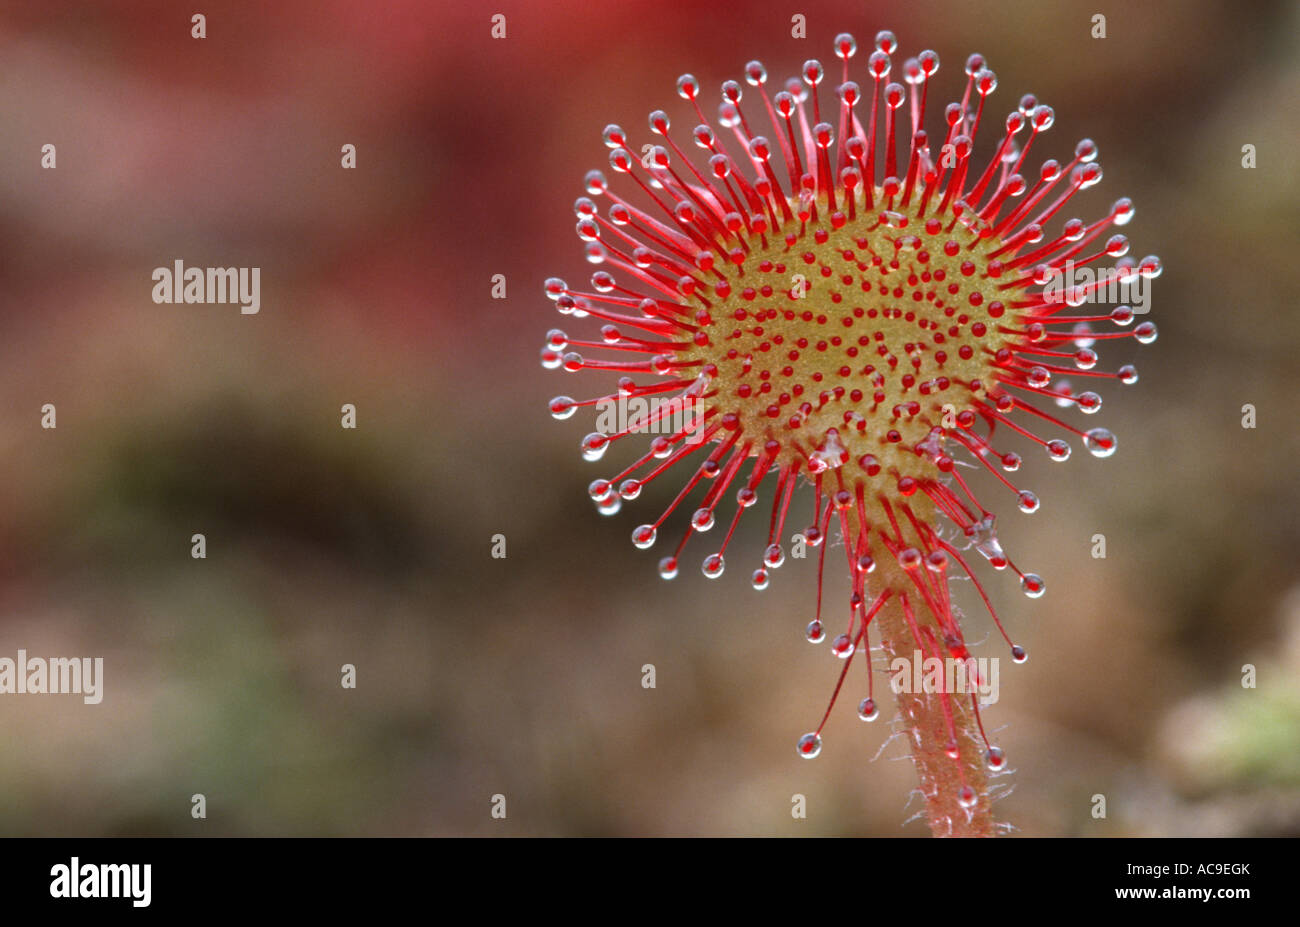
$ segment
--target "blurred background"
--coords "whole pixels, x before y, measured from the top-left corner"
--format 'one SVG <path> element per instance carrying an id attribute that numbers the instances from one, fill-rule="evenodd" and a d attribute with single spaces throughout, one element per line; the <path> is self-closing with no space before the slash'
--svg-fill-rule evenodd
<path id="1" fill-rule="evenodd" d="M 1167 269 L 1153 291 L 1157 345 L 1103 344 L 1102 366 L 1139 365 L 1139 385 L 1105 388 L 1101 422 L 1119 435 L 1120 452 L 1105 462 L 1080 453 L 1060 467 L 1033 453 L 1022 475 L 1044 501 L 1041 514 L 1021 517 L 992 486 L 1007 551 L 1048 580 L 1048 595 L 1031 603 L 1004 574 L 980 574 L 1030 663 L 1002 665 L 1001 700 L 984 714 L 1015 771 L 999 815 L 1026 835 L 1300 834 L 1300 585 L 1296 487 L 1300 60 L 1296 3 L 702 2 L 203 2 L 208 38 L 190 38 L 191 7 L 162 1 L 0 3 L 0 486 L 0 655 L 103 656 L 104 702 L 88 707 L 77 697 L 0 697 L 0 835 L 923 835 L 910 765 L 887 722 L 859 723 L 853 683 L 827 726 L 821 757 L 806 763 L 793 746 L 819 720 L 840 666 L 801 637 L 814 605 L 815 561 L 790 561 L 762 594 L 748 587 L 766 537 L 742 530 L 725 577 L 708 583 L 696 568 L 712 544 L 691 544 L 678 580 L 666 585 L 628 533 L 660 512 L 681 483 L 665 479 L 610 520 L 597 514 L 584 489 L 642 451 L 616 447 L 601 464 L 583 463 L 577 448 L 591 417 L 553 422 L 544 405 L 553 394 L 598 395 L 605 382 L 540 368 L 542 335 L 560 323 L 541 281 L 587 276 L 570 211 L 586 169 L 607 166 L 601 127 L 619 121 L 639 139 L 653 108 L 693 126 L 673 82 L 690 70 L 710 89 L 759 56 L 779 81 L 848 30 L 867 48 L 879 28 L 897 32 L 901 58 L 933 47 L 944 62 L 933 91 L 945 102 L 961 94 L 965 56 L 979 50 L 998 74 L 997 114 L 1033 91 L 1058 114 L 1037 155 L 1066 159 L 1081 136 L 1098 141 L 1106 179 L 1074 203 L 1089 221 L 1122 194 L 1134 198 L 1133 255 L 1159 253 Z M 150 272 L 179 258 L 191 266 L 260 266 L 263 310 L 245 317 L 232 305 L 154 305 Z M 341 404 L 356 404 L 358 429 L 340 428 Z M 971 607 L 970 638 L 988 638 L 987 622 Z M 56 404 L 58 429 L 40 428 L 42 404 Z M 57 145 L 57 170 L 40 169 L 43 144 Z M 505 274 L 508 299 L 490 299 L 492 274 Z M 192 794 L 207 796 L 207 820 L 190 818 Z M 207 535 L 207 559 L 190 558 L 193 533 Z M 807 796 L 807 820 L 791 819 L 792 794 Z M 491 39 L 491 14 L 506 14 L 507 38 Z M 357 170 L 340 169 L 342 145 L 356 145 Z M 791 38 L 792 14 L 807 16 L 807 40 Z M 490 818 L 492 795 L 507 796 L 508 818 Z M 340 687 L 342 664 L 357 666 L 357 688 Z M 1090 557 L 1094 533 L 1106 534 L 1108 558 Z M 1258 168 L 1242 169 L 1242 145 L 1257 146 Z M 1241 428 L 1244 403 L 1257 407 L 1258 428 Z M 1096 12 L 1107 15 L 1107 38 L 1090 37 Z M 1258 688 L 1240 686 L 1245 663 L 1257 667 Z M 1107 818 L 1089 815 L 1097 793 L 1107 796 Z M 494 534 L 507 538 L 507 557 L 490 556 Z M 656 689 L 641 688 L 646 663 L 656 665 Z M 1006 655 L 989 639 L 976 654 Z"/>

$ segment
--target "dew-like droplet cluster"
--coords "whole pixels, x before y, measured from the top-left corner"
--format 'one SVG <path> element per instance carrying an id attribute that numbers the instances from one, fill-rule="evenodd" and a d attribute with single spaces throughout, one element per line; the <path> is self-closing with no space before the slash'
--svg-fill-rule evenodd
<path id="1" fill-rule="evenodd" d="M 803 634 L 844 661 L 839 682 L 860 653 L 871 685 L 869 626 L 884 606 L 906 616 L 919 651 L 960 660 L 970 656 L 946 584 L 952 575 L 971 579 L 1018 664 L 1027 654 L 1007 636 L 967 559 L 974 550 L 996 571 L 1011 569 L 1030 598 L 1045 594 L 1044 579 L 1015 565 L 998 541 L 995 515 L 977 499 L 958 465 L 987 469 L 1024 514 L 1040 511 L 1039 496 L 1011 480 L 1023 462 L 1018 452 L 993 444 L 1010 432 L 1056 463 L 1069 460 L 1076 440 L 1096 458 L 1113 455 L 1118 442 L 1106 428 L 1081 429 L 1043 406 L 1094 415 L 1103 400 L 1070 380 L 1137 382 L 1136 369 L 1100 370 L 1098 345 L 1123 337 L 1150 344 L 1157 330 L 1131 307 L 1097 308 L 1104 280 L 1148 281 L 1162 272 L 1158 257 L 1133 260 L 1121 228 L 1134 217 L 1133 202 L 1123 197 L 1090 223 L 1067 213 L 1102 176 L 1096 143 L 1084 138 L 1064 156 L 1034 164 L 1056 115 L 1030 93 L 1000 123 L 986 107 L 999 82 L 981 54 L 966 59 L 962 96 L 935 115 L 929 90 L 941 60 L 929 49 L 895 67 L 896 38 L 882 31 L 862 64 L 852 35 L 835 38 L 840 80 L 814 59 L 782 85 L 756 60 L 720 88 L 716 121 L 706 116 L 704 86 L 687 74 L 676 85 L 696 124 L 675 125 L 669 113 L 656 110 L 639 133 L 611 124 L 603 132 L 613 184 L 603 169 L 590 171 L 575 206 L 576 230 L 595 271 L 587 288 L 549 278 L 544 289 L 561 314 L 600 325 L 600 337 L 579 340 L 556 328 L 547 334 L 541 363 L 570 372 L 593 370 L 618 376 L 616 392 L 582 400 L 558 395 L 549 405 L 552 416 L 568 420 L 578 408 L 637 410 L 581 441 L 583 457 L 595 462 L 632 434 L 654 434 L 648 452 L 588 490 L 599 511 L 610 515 L 671 469 L 685 482 L 663 514 L 631 532 L 636 547 L 652 547 L 673 511 L 691 509 L 687 529 L 658 569 L 664 579 L 676 578 L 687 541 L 722 522 L 720 543 L 701 560 L 703 574 L 718 579 L 741 516 L 761 502 L 771 504 L 767 546 L 750 584 L 761 591 L 786 561 L 786 528 L 797 483 L 812 484 L 811 518 L 796 541 L 819 552 L 816 609 Z M 832 522 L 843 540 L 852 588 L 845 631 L 826 629 L 821 582 Z M 991 158 L 977 159 L 975 140 L 981 127 L 996 137 Z M 821 726 L 797 742 L 804 758 L 821 752 Z M 1004 768 L 1003 752 L 983 739 L 988 770 Z M 871 692 L 858 708 L 864 721 L 880 714 Z M 957 804 L 972 808 L 979 797 L 962 785 Z M 1082 283 L 1061 284 L 1064 273 L 1088 268 Z"/>

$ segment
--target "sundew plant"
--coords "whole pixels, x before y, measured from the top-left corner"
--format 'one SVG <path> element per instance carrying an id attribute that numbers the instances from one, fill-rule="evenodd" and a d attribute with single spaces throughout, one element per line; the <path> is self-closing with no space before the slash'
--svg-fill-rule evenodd
<path id="1" fill-rule="evenodd" d="M 932 90 L 941 61 L 930 49 L 897 63 L 895 35 L 880 31 L 863 65 L 853 36 L 837 36 L 833 69 L 810 59 L 799 77 L 775 85 L 757 60 L 713 97 L 689 74 L 676 84 L 688 118 L 684 129 L 658 110 L 641 133 L 605 127 L 610 171 L 591 170 L 575 206 L 578 235 L 595 270 L 587 287 L 549 278 L 544 289 L 557 308 L 590 332 L 549 331 L 541 357 L 546 367 L 600 373 L 610 385 L 594 398 L 552 398 L 550 412 L 562 420 L 585 408 L 602 412 L 602 427 L 582 440 L 583 455 L 596 462 L 631 435 L 654 435 L 646 451 L 588 487 L 600 512 L 613 514 L 653 479 L 677 479 L 680 490 L 665 511 L 630 532 L 638 549 L 655 546 L 674 510 L 690 510 L 689 524 L 658 563 L 661 577 L 675 578 L 694 534 L 718 538 L 699 561 L 705 577 L 719 579 L 743 514 L 763 503 L 768 544 L 749 581 L 762 590 L 787 558 L 787 544 L 816 549 L 818 585 L 806 616 L 806 638 L 839 658 L 839 674 L 821 722 L 797 742 L 799 755 L 812 759 L 823 749 L 822 728 L 844 686 L 860 687 L 859 717 L 870 722 L 882 714 L 870 655 L 926 665 L 917 675 L 934 683 L 893 692 L 933 834 L 989 836 L 1001 831 L 991 808 L 1008 761 L 986 734 L 980 700 L 988 669 L 970 651 L 949 581 L 968 579 L 1017 664 L 1028 658 L 997 617 L 988 570 L 1012 575 L 1030 598 L 1044 595 L 1045 580 L 1016 562 L 998 541 L 997 517 L 1008 505 L 1033 514 L 1041 502 L 1019 479 L 1023 459 L 1001 440 L 1009 431 L 1038 446 L 1045 461 L 1064 463 L 1076 446 L 1100 458 L 1116 453 L 1116 436 L 1087 422 L 1102 406 L 1097 392 L 1074 387 L 1096 377 L 1136 383 L 1135 367 L 1101 368 L 1098 346 L 1115 339 L 1155 340 L 1146 286 L 1162 269 L 1156 256 L 1133 259 L 1123 233 L 1135 207 L 1124 197 L 1092 220 L 1070 217 L 1083 192 L 1102 181 L 1097 145 L 1086 138 L 1059 154 L 1049 140 L 1055 112 L 1030 93 L 1002 119 L 991 100 L 999 81 L 981 54 L 967 58 L 957 100 L 940 110 Z M 822 601 L 826 552 L 837 535 L 850 581 L 847 602 Z M 978 498 L 962 471 L 989 470 L 1000 486 L 999 498 Z M 995 139 L 983 157 L 976 153 L 980 130 Z M 810 504 L 793 496 L 800 485 L 811 485 Z M 1105 312 L 1098 307 L 1117 294 L 1125 302 Z"/>

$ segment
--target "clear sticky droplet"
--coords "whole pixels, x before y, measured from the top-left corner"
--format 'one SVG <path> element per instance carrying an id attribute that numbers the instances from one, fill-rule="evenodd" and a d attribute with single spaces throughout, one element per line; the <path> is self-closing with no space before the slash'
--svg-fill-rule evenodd
<path id="1" fill-rule="evenodd" d="M 602 458 L 610 443 L 607 435 L 596 432 L 587 435 L 582 441 L 582 451 L 584 459 L 590 462 L 598 461 Z"/>
<path id="2" fill-rule="evenodd" d="M 1092 455 L 1099 458 L 1105 458 L 1111 456 L 1117 448 L 1117 440 L 1112 432 L 1104 428 L 1095 428 L 1088 431 L 1085 435 L 1085 445 Z"/>
<path id="3" fill-rule="evenodd" d="M 855 644 L 848 634 L 841 634 L 835 638 L 832 644 L 832 652 L 838 657 L 845 660 L 855 652 Z"/>
<path id="4" fill-rule="evenodd" d="M 1045 583 L 1041 576 L 1034 573 L 1026 573 L 1021 578 L 1021 588 L 1028 597 L 1033 598 L 1039 598 L 1045 593 Z"/>
<path id="5" fill-rule="evenodd" d="M 797 750 L 800 756 L 806 759 L 811 759 L 816 757 L 821 751 L 822 743 L 820 735 L 816 733 L 809 733 L 802 736 L 798 741 Z"/>
<path id="6" fill-rule="evenodd" d="M 967 809 L 975 807 L 977 800 L 977 794 L 971 786 L 967 785 L 962 787 L 958 793 L 958 802 L 962 807 Z"/>
<path id="7" fill-rule="evenodd" d="M 702 565 L 702 570 L 705 576 L 712 579 L 721 576 L 725 568 L 725 563 L 723 555 L 714 553 L 705 558 Z"/>
<path id="8" fill-rule="evenodd" d="M 966 534 L 972 541 L 977 551 L 996 569 L 1000 570 L 1006 568 L 1008 562 L 997 537 L 993 515 L 986 515 L 981 521 L 970 526 L 966 530 Z"/>
<path id="9" fill-rule="evenodd" d="M 805 636 L 809 643 L 816 644 L 822 642 L 825 638 L 825 632 L 824 627 L 821 621 L 815 619 L 807 625 L 805 632 Z"/>
<path id="10" fill-rule="evenodd" d="M 673 580 L 678 574 L 679 567 L 677 557 L 669 556 L 660 560 L 658 567 L 658 571 L 661 578 L 665 580 Z"/>
<path id="11" fill-rule="evenodd" d="M 861 720 L 868 722 L 876 720 L 879 716 L 879 711 L 872 698 L 865 698 L 859 703 L 858 710 L 858 715 Z"/>
<path id="12" fill-rule="evenodd" d="M 708 508 L 700 508 L 695 511 L 692 516 L 691 521 L 692 528 L 697 532 L 705 532 L 711 529 L 715 522 L 712 510 Z"/>
<path id="13" fill-rule="evenodd" d="M 571 397 L 565 396 L 559 396 L 550 400 L 549 407 L 552 416 L 558 420 L 563 420 L 572 416 L 576 410 L 576 403 Z"/>
<path id="14" fill-rule="evenodd" d="M 999 746 L 990 746 L 985 754 L 985 759 L 986 765 L 989 770 L 994 772 L 1002 770 L 1005 766 L 1005 759 L 1004 752 Z"/>
<path id="15" fill-rule="evenodd" d="M 809 467 L 812 474 L 821 473 L 827 470 L 840 467 L 848 460 L 849 454 L 840 441 L 838 431 L 833 428 L 828 430 L 821 445 L 809 456 Z"/>
<path id="16" fill-rule="evenodd" d="M 1045 448 L 1049 456 L 1053 461 L 1060 462 L 1067 461 L 1071 454 L 1071 447 L 1066 441 L 1059 439 L 1054 439 L 1047 442 Z"/>
<path id="17" fill-rule="evenodd" d="M 655 542 L 657 532 L 653 525 L 643 524 L 634 529 L 632 533 L 632 540 L 634 545 L 639 549 L 646 549 L 652 546 Z"/>

